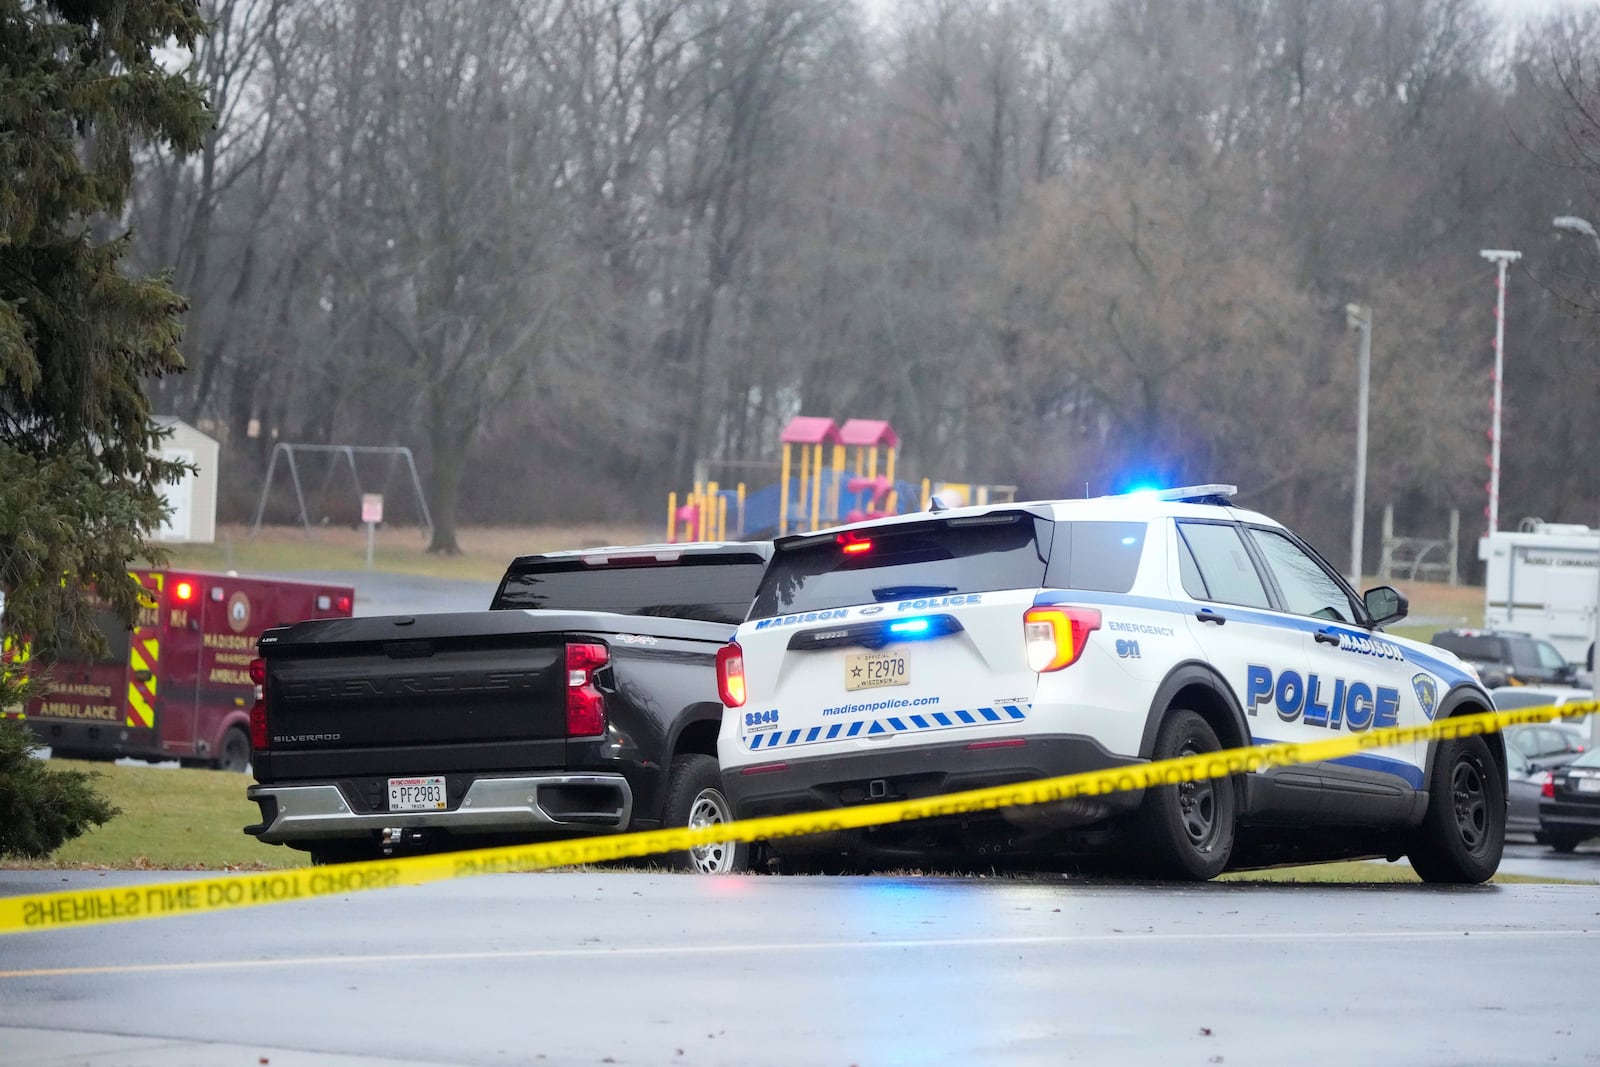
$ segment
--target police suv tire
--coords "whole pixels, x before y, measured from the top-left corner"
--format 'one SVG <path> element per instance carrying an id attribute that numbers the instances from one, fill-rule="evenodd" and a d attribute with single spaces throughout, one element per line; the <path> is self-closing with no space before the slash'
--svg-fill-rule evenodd
<path id="1" fill-rule="evenodd" d="M 1141 865 L 1153 876 L 1178 880 L 1206 881 L 1222 873 L 1229 862 L 1235 838 L 1237 795 L 1232 779 L 1209 779 L 1147 789 L 1136 819 L 1142 845 Z M 1158 731 L 1151 759 L 1163 760 L 1218 751 L 1222 748 L 1211 726 L 1199 714 L 1182 708 L 1169 710 Z"/>
<path id="2" fill-rule="evenodd" d="M 722 786 L 719 765 L 713 757 L 697 752 L 674 757 L 670 766 L 663 816 L 664 826 L 677 828 L 732 822 L 732 810 Z M 667 867 L 705 874 L 723 874 L 743 872 L 749 867 L 750 845 L 744 842 L 717 842 L 686 851 L 666 853 L 661 860 Z"/>
<path id="3" fill-rule="evenodd" d="M 1437 749 L 1429 782 L 1429 805 L 1409 851 L 1409 861 L 1418 875 L 1427 883 L 1474 884 L 1486 881 L 1498 868 L 1505 841 L 1506 798 L 1500 772 L 1484 739 L 1476 736 L 1443 741 Z"/>
<path id="4" fill-rule="evenodd" d="M 212 764 L 215 769 L 232 772 L 243 773 L 249 769 L 252 751 L 249 737 L 242 729 L 235 727 L 229 729 L 224 736 L 217 757 Z"/>

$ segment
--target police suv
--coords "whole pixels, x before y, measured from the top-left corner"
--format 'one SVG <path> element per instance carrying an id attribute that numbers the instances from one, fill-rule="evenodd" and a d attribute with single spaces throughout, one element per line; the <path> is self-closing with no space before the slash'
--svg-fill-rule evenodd
<path id="1" fill-rule="evenodd" d="M 949 509 L 889 518 L 779 540 L 748 617 L 717 660 L 725 712 L 717 749 L 736 818 L 801 812 L 989 786 L 1254 744 L 1302 742 L 1491 709 L 1492 703 L 1475 674 L 1450 652 L 1381 631 L 1406 615 L 1406 599 L 1388 586 L 1357 595 L 1319 555 L 1280 523 L 1232 505 L 1233 486 L 1208 485 L 1114 497 Z M 982 817 L 903 823 L 856 833 L 771 842 L 782 860 L 803 863 L 830 854 L 1041 858 L 1121 843 L 1128 857 L 1156 876 L 1204 880 L 1232 868 L 1358 856 L 1404 856 L 1426 881 L 1480 883 L 1496 871 L 1504 840 L 1506 771 L 1502 739 L 1492 736 L 1369 750 L 1355 757 L 1148 790 L 1009 809 Z"/>

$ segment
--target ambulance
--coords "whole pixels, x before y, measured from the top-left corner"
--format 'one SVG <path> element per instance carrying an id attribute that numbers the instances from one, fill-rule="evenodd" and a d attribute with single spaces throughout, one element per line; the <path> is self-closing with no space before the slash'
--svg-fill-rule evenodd
<path id="1" fill-rule="evenodd" d="M 53 665 L 15 648 L 11 661 L 48 674 L 47 690 L 27 704 L 22 714 L 39 740 L 56 757 L 101 760 L 129 757 L 155 762 L 179 760 L 183 765 L 244 772 L 250 764 L 249 713 L 257 692 L 248 670 L 263 631 L 307 619 L 349 618 L 353 612 L 354 589 L 343 585 L 176 570 L 130 571 L 145 589 L 137 624 L 129 631 L 108 611 L 97 613 L 97 624 L 109 646 L 105 656 L 95 657 L 86 650 L 65 648 Z"/>

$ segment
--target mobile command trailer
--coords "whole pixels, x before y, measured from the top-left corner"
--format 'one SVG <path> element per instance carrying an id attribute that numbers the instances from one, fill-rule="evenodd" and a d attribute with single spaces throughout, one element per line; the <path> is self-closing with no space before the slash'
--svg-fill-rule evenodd
<path id="1" fill-rule="evenodd" d="M 1572 663 L 1583 665 L 1596 632 L 1596 609 L 1600 599 L 1600 576 L 1595 571 L 1600 552 L 1600 532 L 1583 525 L 1545 523 L 1536 519 L 1524 519 L 1519 530 L 1491 532 L 1479 541 L 1479 558 L 1486 563 L 1484 629 L 1517 632 L 1549 640 Z"/>
<path id="2" fill-rule="evenodd" d="M 54 665 L 42 664 L 36 656 L 30 665 L 50 670 L 48 692 L 27 704 L 24 716 L 41 744 L 51 747 L 53 756 L 100 760 L 128 757 L 156 762 L 177 759 L 186 765 L 244 772 L 250 763 L 249 715 L 257 691 L 248 671 L 260 636 L 267 629 L 309 619 L 349 618 L 352 614 L 354 590 L 347 586 L 175 570 L 131 571 L 147 591 L 135 629 L 127 630 L 107 611 L 96 619 L 109 647 L 106 657 L 92 659 L 86 651 L 64 650 Z"/>

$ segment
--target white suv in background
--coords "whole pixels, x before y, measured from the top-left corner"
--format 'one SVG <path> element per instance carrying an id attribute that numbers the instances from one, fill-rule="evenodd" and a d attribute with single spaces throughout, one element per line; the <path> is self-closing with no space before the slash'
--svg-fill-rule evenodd
<path id="1" fill-rule="evenodd" d="M 736 817 L 754 817 L 929 795 L 1259 743 L 1301 741 L 1488 710 L 1491 702 L 1476 678 L 1448 651 L 1381 632 L 1406 613 L 1406 599 L 1388 586 L 1357 595 L 1318 554 L 1275 520 L 1231 505 L 1232 486 L 1204 486 L 1114 497 L 975 507 L 898 516 L 779 540 L 748 617 L 718 660 L 725 705 L 718 756 Z M 819 851 L 888 856 L 1041 857 L 1117 843 L 1150 874 L 1204 880 L 1231 868 L 1367 855 L 1406 856 L 1427 881 L 1480 882 L 1496 871 L 1504 839 L 1506 766 L 1501 739 L 1492 737 L 1375 749 L 1352 758 L 1151 790 L 1010 809 L 987 816 L 902 823 L 855 833 L 774 841 L 780 859 L 814 860 Z"/>

